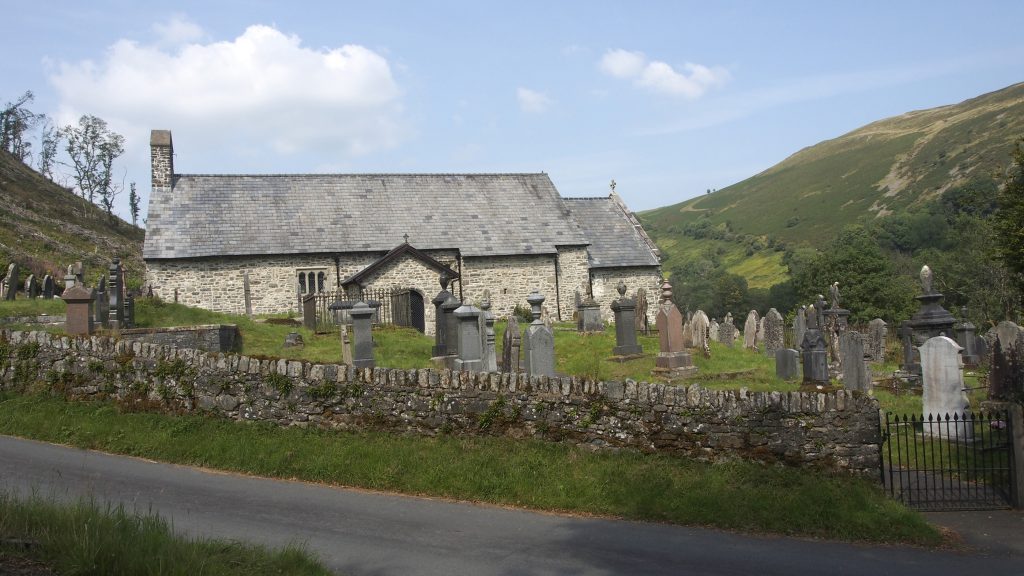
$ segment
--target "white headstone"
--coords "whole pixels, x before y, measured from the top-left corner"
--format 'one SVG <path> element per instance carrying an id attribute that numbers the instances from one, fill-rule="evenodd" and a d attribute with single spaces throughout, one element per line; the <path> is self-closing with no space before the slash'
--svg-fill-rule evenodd
<path id="1" fill-rule="evenodd" d="M 973 436 L 973 430 L 969 423 L 964 423 L 963 419 L 969 410 L 969 402 L 964 389 L 961 353 L 962 348 L 953 340 L 943 335 L 928 340 L 919 348 L 921 360 L 923 391 L 923 414 L 925 419 L 924 432 L 929 435 L 970 440 Z"/>

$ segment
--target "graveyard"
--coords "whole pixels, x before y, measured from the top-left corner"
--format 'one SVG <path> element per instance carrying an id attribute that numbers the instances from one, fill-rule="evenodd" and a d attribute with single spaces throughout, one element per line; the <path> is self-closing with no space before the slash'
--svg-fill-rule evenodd
<path id="1" fill-rule="evenodd" d="M 881 320 L 856 329 L 849 327 L 838 290 L 795 313 L 789 326 L 775 309 L 748 312 L 741 331 L 730 314 L 721 323 L 700 311 L 684 316 L 671 301 L 671 285 L 664 281 L 655 326 L 645 326 L 632 312 L 637 305 L 623 287 L 613 306 L 616 324 L 543 321 L 543 295 L 529 297 L 530 316 L 494 319 L 486 302 L 449 306 L 452 320 L 440 312 L 433 338 L 411 328 L 375 323 L 373 307 L 361 302 L 347 308 L 349 320 L 323 323 L 313 313 L 254 317 L 210 312 L 129 293 L 118 280 L 124 271 L 115 260 L 94 290 L 69 271 L 63 299 L 43 297 L 29 289 L 0 305 L 4 318 L 5 386 L 31 394 L 7 397 L 0 404 L 29 416 L 34 410 L 78 412 L 83 421 L 109 409 L 89 407 L 112 400 L 124 414 L 162 412 L 221 414 L 229 420 L 286 424 L 279 434 L 311 434 L 331 444 L 330 428 L 355 434 L 379 450 L 416 450 L 433 454 L 441 437 L 463 450 L 467 442 L 490 463 L 489 451 L 526 450 L 533 459 L 554 439 L 558 460 L 593 452 L 596 466 L 614 466 L 601 458 L 626 458 L 643 479 L 648 467 L 698 466 L 704 482 L 734 465 L 757 477 L 811 471 L 816 481 L 867 490 L 878 502 L 898 500 L 912 507 L 955 505 L 936 498 L 935 478 L 970 494 L 969 505 L 1014 503 L 1008 480 L 1011 457 L 1002 447 L 1010 416 L 989 417 L 982 425 L 959 421 L 991 401 L 1014 395 L 1017 358 L 1001 351 L 1018 344 L 1012 323 L 961 346 L 943 333 L 967 336 L 973 329 L 943 310 L 928 269 L 922 270 L 922 311 L 911 319 L 924 329 L 917 335 L 904 323 L 902 341 L 888 340 Z M 732 518 L 719 510 L 712 520 L 689 512 L 666 516 L 663 507 L 637 509 L 639 502 L 588 504 L 540 498 L 513 490 L 498 497 L 464 487 L 418 487 L 417 472 L 401 482 L 372 476 L 354 480 L 334 469 L 332 482 L 560 509 L 791 533 L 773 521 Z M 237 331 L 228 349 L 208 353 L 159 345 L 149 337 L 186 326 Z M 80 433 L 39 427 L 12 417 L 8 430 L 94 446 L 111 446 L 96 427 Z M 217 465 L 271 476 L 312 474 L 280 462 L 267 469 L 230 459 Z M 927 530 L 896 537 L 874 525 L 850 538 L 932 542 Z M 572 478 L 553 481 L 587 484 L 606 473 L 573 465 Z M 194 462 L 213 457 L 191 451 L 163 448 L 171 461 Z M 37 395 L 45 391 L 87 402 L 78 409 Z M 847 530 L 809 526 L 794 533 L 836 536 Z M 743 486 L 717 494 L 716 498 L 753 498 Z M 978 348 L 995 350 L 990 371 L 980 360 L 989 353 L 961 354 Z M 67 349 L 95 359 L 68 364 Z M 917 452 L 933 454 L 923 478 Z M 379 448 L 411 435 L 410 448 Z M 953 424 L 931 421 L 930 414 L 953 414 Z M 807 429 L 778 427 L 777 418 L 801 423 Z M 46 360 L 56 371 L 33 363 L 30 352 Z M 45 317 L 59 318 L 59 307 L 65 307 L 63 322 L 39 323 Z M 185 426 L 219 426 L 200 417 Z M 172 420 L 146 424 L 158 428 L 179 426 Z M 496 474 L 536 474 L 502 467 Z M 74 333 L 93 335 L 88 341 L 67 340 Z M 978 479 L 975 469 L 1001 470 Z M 1004 379 L 990 391 L 992 372 Z M 420 392 L 406 396 L 406 386 L 419 386 Z M 117 451 L 136 449 L 116 441 Z M 114 296 L 97 305 L 97 294 Z M 694 421 L 688 405 L 703 415 Z"/>

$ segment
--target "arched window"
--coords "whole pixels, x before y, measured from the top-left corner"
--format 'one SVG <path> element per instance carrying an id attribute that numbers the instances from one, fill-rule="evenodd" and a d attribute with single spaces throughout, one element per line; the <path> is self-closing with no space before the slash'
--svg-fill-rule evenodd
<path id="1" fill-rule="evenodd" d="M 297 283 L 298 290 L 300 294 L 320 293 L 325 291 L 327 273 L 325 269 L 305 269 L 296 271 Z"/>
<path id="2" fill-rule="evenodd" d="M 299 272 L 298 276 L 299 286 L 299 293 L 303 294 L 307 293 L 306 286 L 306 278 L 304 272 Z"/>

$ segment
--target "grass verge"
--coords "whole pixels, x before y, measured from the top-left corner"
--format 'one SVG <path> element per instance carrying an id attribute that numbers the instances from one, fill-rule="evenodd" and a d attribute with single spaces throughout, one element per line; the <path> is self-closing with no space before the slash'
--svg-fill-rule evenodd
<path id="1" fill-rule="evenodd" d="M 112 404 L 71 402 L 44 396 L 25 396 L 6 393 L 0 396 L 0 433 L 173 462 L 260 475 L 550 510 L 568 511 L 747 531 L 849 540 L 937 545 L 942 538 L 920 515 L 888 499 L 874 482 L 840 475 L 744 462 L 710 464 L 664 455 L 631 452 L 593 452 L 567 445 L 492 437 L 414 437 L 380 433 L 346 433 L 223 420 L 198 416 L 122 413 Z"/>
<path id="2" fill-rule="evenodd" d="M 28 558 L 42 563 L 61 574 L 104 575 L 113 574 L 212 575 L 295 575 L 330 574 L 327 570 L 297 546 L 274 551 L 258 546 L 220 540 L 184 538 L 173 533 L 167 521 L 153 514 L 137 514 L 120 506 L 102 506 L 87 499 L 65 505 L 35 495 L 21 499 L 7 493 L 0 493 L 0 558 Z M 32 546 L 16 545 L 11 541 L 32 542 Z"/>

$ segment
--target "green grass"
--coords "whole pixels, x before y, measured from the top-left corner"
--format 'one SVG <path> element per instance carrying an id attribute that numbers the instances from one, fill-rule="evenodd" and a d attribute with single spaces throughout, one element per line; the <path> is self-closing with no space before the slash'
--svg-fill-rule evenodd
<path id="1" fill-rule="evenodd" d="M 166 521 L 158 516 L 129 510 L 121 506 L 102 505 L 86 500 L 70 503 L 59 503 L 34 495 L 23 499 L 0 491 L 0 556 L 29 558 L 43 563 L 61 574 L 104 575 L 120 574 L 205 575 L 293 575 L 330 574 L 325 568 L 300 548 L 292 546 L 279 550 L 270 550 L 257 546 L 214 539 L 189 539 L 174 534 Z M 33 541 L 36 545 L 26 548 L 2 543 L 11 539 Z"/>
<path id="2" fill-rule="evenodd" d="M 595 452 L 564 444 L 490 437 L 417 437 L 378 433 L 346 433 L 231 421 L 202 417 L 119 412 L 115 406 L 102 403 L 72 403 L 44 396 L 0 395 L 0 433 L 173 462 L 255 474 L 473 501 L 749 531 L 865 541 L 937 545 L 942 538 L 921 516 L 887 499 L 875 482 L 842 475 L 737 461 L 711 464 L 663 455 L 629 451 Z"/>
<path id="3" fill-rule="evenodd" d="M 52 315 L 64 315 L 66 310 L 66 305 L 61 299 L 45 299 L 39 298 L 35 299 L 21 298 L 19 293 L 18 299 L 11 301 L 4 301 L 0 302 L 0 316 L 5 317 L 30 316 L 36 316 L 45 314 Z"/>

